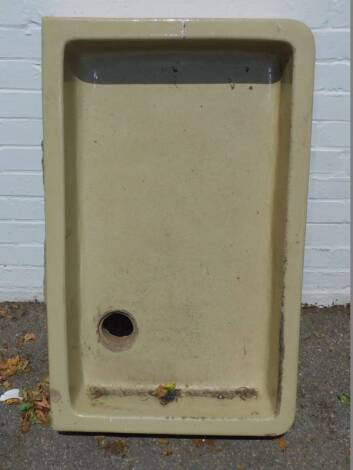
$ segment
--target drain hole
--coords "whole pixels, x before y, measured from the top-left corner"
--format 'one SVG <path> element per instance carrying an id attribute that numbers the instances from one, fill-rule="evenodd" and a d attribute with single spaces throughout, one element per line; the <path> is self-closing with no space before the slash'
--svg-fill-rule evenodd
<path id="1" fill-rule="evenodd" d="M 103 320 L 102 323 L 102 330 L 103 334 L 107 333 L 113 336 L 118 337 L 123 337 L 130 336 L 134 330 L 134 326 L 131 320 L 127 314 L 119 311 L 109 313 Z"/>
<path id="2" fill-rule="evenodd" d="M 100 318 L 97 329 L 98 339 L 103 345 L 112 351 L 119 351 L 129 349 L 134 342 L 138 333 L 138 329 L 134 317 L 129 312 L 121 310 L 107 312 Z"/>

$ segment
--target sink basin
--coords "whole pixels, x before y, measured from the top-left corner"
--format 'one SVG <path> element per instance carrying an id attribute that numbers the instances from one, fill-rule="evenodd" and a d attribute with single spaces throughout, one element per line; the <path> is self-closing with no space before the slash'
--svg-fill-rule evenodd
<path id="1" fill-rule="evenodd" d="M 43 34 L 45 191 L 46 201 L 46 297 L 48 312 L 51 397 L 54 429 L 70 431 L 234 435 L 275 435 L 285 432 L 293 422 L 295 410 L 299 324 L 311 121 L 314 51 L 312 35 L 302 23 L 286 20 L 131 20 L 45 18 Z"/>

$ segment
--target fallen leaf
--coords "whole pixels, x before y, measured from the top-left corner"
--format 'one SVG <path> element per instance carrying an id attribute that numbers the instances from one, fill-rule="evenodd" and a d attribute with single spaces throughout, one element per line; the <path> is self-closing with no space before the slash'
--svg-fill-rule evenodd
<path id="1" fill-rule="evenodd" d="M 34 341 L 36 338 L 36 334 L 32 332 L 30 332 L 26 333 L 23 337 L 24 343 L 26 343 L 30 341 Z"/>
<path id="2" fill-rule="evenodd" d="M 128 445 L 126 441 L 122 440 L 114 440 L 112 444 L 111 449 L 110 449 L 112 453 L 121 457 L 126 457 L 128 453 Z"/>
<path id="3" fill-rule="evenodd" d="M 10 367 L 16 367 L 18 364 L 20 360 L 19 354 L 15 356 L 11 357 L 6 360 L 0 362 L 0 370 L 5 370 Z"/>
<path id="4" fill-rule="evenodd" d="M 203 447 L 205 445 L 206 441 L 206 439 L 196 438 L 198 439 L 192 439 L 192 442 L 195 447 Z"/>
<path id="5" fill-rule="evenodd" d="M 28 412 L 21 417 L 20 428 L 20 429 L 22 433 L 26 433 L 29 431 L 30 425 Z"/>
<path id="6" fill-rule="evenodd" d="M 21 399 L 17 398 L 11 398 L 9 399 L 4 401 L 4 404 L 9 405 L 17 404 L 21 403 Z"/>
<path id="7" fill-rule="evenodd" d="M 108 441 L 107 440 L 104 436 L 97 436 L 96 439 L 97 445 L 102 448 L 106 448 L 104 447 L 106 446 Z"/>
<path id="8" fill-rule="evenodd" d="M 50 405 L 47 399 L 45 398 L 41 399 L 43 400 L 35 400 L 34 403 L 36 408 L 42 409 L 47 410 L 45 409 L 50 409 Z"/>
<path id="9" fill-rule="evenodd" d="M 162 405 L 166 405 L 171 402 L 176 400 L 179 395 L 179 390 L 176 389 L 176 384 L 174 383 L 169 383 L 161 385 L 160 385 L 152 392 L 152 396 L 153 396 L 159 399 L 159 400 Z"/>
<path id="10" fill-rule="evenodd" d="M 176 383 L 175 382 L 171 382 L 171 383 L 164 384 L 163 386 L 165 390 L 170 391 L 175 390 L 176 386 Z"/>
<path id="11" fill-rule="evenodd" d="M 103 436 L 98 436 L 97 435 L 96 440 L 98 446 L 111 454 L 119 456 L 123 458 L 127 457 L 128 453 L 128 445 L 126 441 L 121 439 L 112 441 L 107 439 Z"/>
<path id="12" fill-rule="evenodd" d="M 36 409 L 35 412 L 35 416 L 38 421 L 43 424 L 47 424 L 49 420 L 48 414 L 47 414 L 42 410 Z"/>
<path id="13" fill-rule="evenodd" d="M 18 355 L 9 358 L 5 360 L 0 362 L 0 381 L 6 381 L 10 377 L 18 373 L 22 373 L 30 371 L 30 364 L 28 360 L 24 359 Z"/>
<path id="14" fill-rule="evenodd" d="M 168 457 L 172 455 L 173 453 L 172 449 L 170 448 L 165 448 L 162 453 L 163 455 Z"/>
<path id="15" fill-rule="evenodd" d="M 159 441 L 160 445 L 169 445 L 170 442 L 169 439 L 165 438 L 160 438 Z"/>
<path id="16" fill-rule="evenodd" d="M 8 319 L 11 319 L 11 316 L 7 307 L 2 307 L 1 305 L 0 310 L 0 317 Z"/>
<path id="17" fill-rule="evenodd" d="M 163 385 L 159 385 L 155 391 L 153 393 L 154 396 L 160 399 L 163 398 L 167 394 L 167 390 L 165 389 Z"/>
<path id="18" fill-rule="evenodd" d="M 49 384 L 46 382 L 42 382 L 37 385 L 35 389 L 31 389 L 23 390 L 22 393 L 23 402 L 19 408 L 19 409 L 22 414 L 20 427 L 22 432 L 27 432 L 29 429 L 31 424 L 42 424 L 47 425 L 50 421 L 50 412 L 49 389 Z"/>
<path id="19" fill-rule="evenodd" d="M 214 447 L 216 445 L 216 441 L 213 439 L 206 439 L 206 443 L 208 447 Z"/>
<path id="20" fill-rule="evenodd" d="M 286 440 L 284 436 L 280 436 L 277 441 L 278 443 L 279 448 L 284 451 L 286 449 L 287 445 L 288 445 Z"/>
<path id="21" fill-rule="evenodd" d="M 350 406 L 350 395 L 346 393 L 342 393 L 337 396 L 337 397 L 341 404 L 345 406 Z"/>
<path id="22" fill-rule="evenodd" d="M 29 342 L 30 341 L 34 341 L 36 338 L 36 334 L 32 332 L 27 332 L 29 333 L 25 333 L 24 335 L 17 338 L 16 343 L 17 347 L 21 347 L 24 344 Z"/>

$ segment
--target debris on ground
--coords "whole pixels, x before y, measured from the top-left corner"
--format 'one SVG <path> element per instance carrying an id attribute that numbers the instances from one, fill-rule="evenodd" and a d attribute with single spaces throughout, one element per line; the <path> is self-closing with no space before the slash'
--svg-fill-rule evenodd
<path id="1" fill-rule="evenodd" d="M 341 404 L 345 406 L 350 406 L 350 395 L 346 393 L 342 393 L 337 396 L 337 397 Z"/>
<path id="2" fill-rule="evenodd" d="M 194 438 L 196 439 L 192 439 L 192 442 L 195 447 L 203 447 L 205 445 L 206 439 L 202 438 L 203 439 L 199 438 Z"/>
<path id="3" fill-rule="evenodd" d="M 213 439 L 207 438 L 194 438 L 196 439 L 192 439 L 192 444 L 196 447 L 201 448 L 205 446 L 210 450 L 213 450 L 217 452 L 224 450 L 220 447 L 216 445 L 216 441 Z"/>
<path id="4" fill-rule="evenodd" d="M 161 405 L 166 405 L 171 402 L 176 401 L 180 393 L 180 391 L 176 388 L 176 384 L 174 383 L 168 383 L 163 385 L 159 385 L 153 393 L 151 394 L 155 397 L 160 401 Z"/>
<path id="5" fill-rule="evenodd" d="M 128 445 L 126 441 L 121 439 L 117 440 L 109 440 L 107 439 L 103 436 L 99 436 L 95 438 L 98 446 L 103 449 L 107 452 L 118 456 L 123 458 L 127 457 L 128 453 Z"/>
<path id="6" fill-rule="evenodd" d="M 7 380 L 5 380 L 2 384 L 3 388 L 6 390 L 10 389 L 12 386 L 12 384 Z"/>
<path id="7" fill-rule="evenodd" d="M 169 445 L 170 442 L 169 439 L 165 438 L 160 438 L 159 440 L 159 444 L 164 446 L 165 445 Z"/>
<path id="8" fill-rule="evenodd" d="M 0 397 L 0 402 L 4 402 L 7 404 L 14 404 L 12 403 L 7 403 L 11 400 L 18 400 L 15 402 L 21 401 L 22 399 L 22 397 L 20 395 L 20 391 L 18 388 L 14 388 L 14 389 L 7 390 L 7 391 L 3 393 Z"/>
<path id="9" fill-rule="evenodd" d="M 210 448 L 215 447 L 216 445 L 216 441 L 213 439 L 206 439 L 206 445 Z"/>
<path id="10" fill-rule="evenodd" d="M 288 444 L 284 436 L 280 436 L 277 440 L 279 448 L 283 451 L 286 449 Z"/>
<path id="11" fill-rule="evenodd" d="M 170 448 L 165 448 L 162 453 L 162 455 L 168 457 L 172 455 L 173 453 L 172 449 Z"/>
<path id="12" fill-rule="evenodd" d="M 0 306 L 0 318 L 10 319 L 12 318 L 11 316 L 8 308 L 4 306 Z"/>
<path id="13" fill-rule="evenodd" d="M 9 358 L 1 362 L 0 363 L 0 382 L 5 382 L 8 378 L 17 374 L 22 373 L 29 372 L 31 368 L 29 361 L 25 359 L 18 355 Z"/>
<path id="14" fill-rule="evenodd" d="M 28 390 L 24 390 L 22 393 L 22 402 L 19 409 L 22 415 L 21 418 L 21 424 L 20 428 L 23 433 L 27 432 L 32 424 L 42 424 L 47 425 L 50 421 L 50 409 L 49 386 L 48 380 L 46 380 L 37 385 L 36 389 Z"/>
<path id="15" fill-rule="evenodd" d="M 27 333 L 20 337 L 18 339 L 16 343 L 18 347 L 19 347 L 31 341 L 35 341 L 36 339 L 36 334 L 32 332 L 27 332 Z"/>

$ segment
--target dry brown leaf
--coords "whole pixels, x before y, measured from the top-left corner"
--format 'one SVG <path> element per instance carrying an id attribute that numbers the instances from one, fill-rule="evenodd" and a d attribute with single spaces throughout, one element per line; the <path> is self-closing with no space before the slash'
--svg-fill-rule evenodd
<path id="1" fill-rule="evenodd" d="M 216 441 L 213 439 L 206 439 L 206 443 L 208 447 L 215 447 L 216 445 Z"/>
<path id="2" fill-rule="evenodd" d="M 3 402 L 7 405 L 10 405 L 17 404 L 21 403 L 21 399 L 17 398 L 11 398 L 6 400 Z"/>
<path id="3" fill-rule="evenodd" d="M 4 361 L 0 362 L 0 370 L 4 370 L 10 367 L 14 366 L 18 367 L 17 366 L 20 360 L 19 354 L 15 356 L 11 357 Z"/>
<path id="4" fill-rule="evenodd" d="M 21 360 L 17 367 L 17 371 L 21 373 L 30 371 L 31 368 L 30 363 L 28 360 L 22 359 Z"/>
<path id="5" fill-rule="evenodd" d="M 34 404 L 36 408 L 42 409 L 47 410 L 45 409 L 50 409 L 50 405 L 47 399 L 45 398 L 43 398 L 43 399 L 39 401 L 37 400 L 34 401 Z"/>
<path id="6" fill-rule="evenodd" d="M 38 421 L 43 424 L 48 424 L 49 418 L 48 414 L 46 413 L 42 410 L 36 409 L 35 412 L 35 416 Z"/>
<path id="7" fill-rule="evenodd" d="M 160 438 L 159 441 L 160 445 L 169 445 L 170 442 L 169 439 L 165 438 Z"/>
<path id="8" fill-rule="evenodd" d="M 156 397 L 160 401 L 161 405 L 167 405 L 167 404 L 176 400 L 180 394 L 180 390 L 176 389 L 176 384 L 174 383 L 166 383 L 168 384 L 160 385 L 152 392 L 152 396 Z"/>
<path id="9" fill-rule="evenodd" d="M 5 360 L 0 362 L 0 381 L 6 381 L 10 377 L 18 373 L 22 373 L 30 371 L 30 365 L 29 361 L 22 358 L 18 355 L 9 358 Z"/>
<path id="10" fill-rule="evenodd" d="M 277 441 L 278 443 L 279 448 L 284 451 L 286 448 L 288 444 L 284 436 L 280 436 Z"/>
<path id="11" fill-rule="evenodd" d="M 128 445 L 126 441 L 122 440 L 116 440 L 112 443 L 111 450 L 113 453 L 122 457 L 126 457 L 128 453 Z"/>
<path id="12" fill-rule="evenodd" d="M 36 340 L 36 334 L 32 332 L 30 332 L 26 333 L 23 337 L 23 339 L 24 343 L 28 343 L 27 342 Z"/>
<path id="13" fill-rule="evenodd" d="M 7 380 L 5 380 L 2 385 L 6 390 L 10 389 L 12 386 L 12 384 Z"/>
<path id="14" fill-rule="evenodd" d="M 163 455 L 168 457 L 172 455 L 173 453 L 172 449 L 170 448 L 165 448 L 162 453 L 163 453 Z"/>
<path id="15" fill-rule="evenodd" d="M 0 310 L 0 317 L 8 319 L 11 319 L 11 316 L 7 307 L 2 307 L 1 305 Z"/>
<path id="16" fill-rule="evenodd" d="M 108 441 L 107 440 L 104 436 L 97 436 L 96 439 L 97 445 L 102 448 L 105 448 L 107 444 Z"/>
<path id="17" fill-rule="evenodd" d="M 20 425 L 20 429 L 22 433 L 27 433 L 29 430 L 30 426 L 30 422 L 29 419 L 30 415 L 28 412 L 23 415 L 22 414 Z"/>
<path id="18" fill-rule="evenodd" d="M 154 390 L 153 395 L 159 399 L 164 398 L 168 392 L 163 385 L 159 385 L 155 391 Z"/>
<path id="19" fill-rule="evenodd" d="M 192 442 L 195 447 L 203 447 L 205 444 L 206 443 L 206 439 L 202 438 L 204 439 L 197 438 L 199 439 L 192 439 Z"/>
<path id="20" fill-rule="evenodd" d="M 24 390 L 22 393 L 23 400 L 21 407 L 23 407 L 21 421 L 21 431 L 26 433 L 29 429 L 31 424 L 39 423 L 42 424 L 48 424 L 50 420 L 49 384 L 46 382 L 40 382 L 35 389 Z"/>
<path id="21" fill-rule="evenodd" d="M 17 355 L 18 356 L 11 357 L 4 361 L 0 362 L 0 381 L 4 381 L 9 377 L 14 376 L 17 372 L 17 368 L 20 361 L 20 357 Z"/>
<path id="22" fill-rule="evenodd" d="M 98 436 L 97 435 L 96 440 L 98 446 L 103 449 L 107 452 L 118 456 L 123 458 L 127 457 L 128 453 L 128 443 L 124 440 L 120 439 L 116 440 L 109 440 L 103 436 Z"/>

